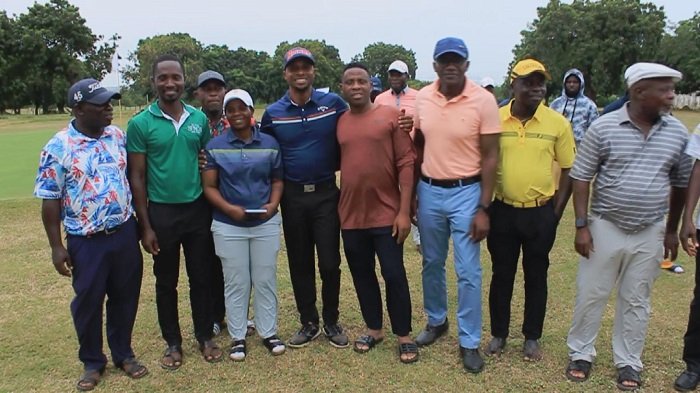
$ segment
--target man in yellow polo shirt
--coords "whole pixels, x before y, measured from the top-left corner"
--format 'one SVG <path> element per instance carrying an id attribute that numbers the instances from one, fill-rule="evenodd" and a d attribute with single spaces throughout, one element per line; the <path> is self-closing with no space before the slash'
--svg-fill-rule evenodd
<path id="1" fill-rule="evenodd" d="M 547 272 L 549 265 L 549 254 L 555 239 L 557 225 L 571 193 L 571 184 L 568 173 L 574 162 L 575 146 L 571 125 L 563 116 L 543 104 L 546 88 L 546 82 L 550 77 L 543 64 L 533 59 L 525 59 L 516 64 L 511 74 L 511 85 L 514 99 L 499 110 L 501 122 L 500 151 L 495 190 L 495 199 L 489 210 L 491 228 L 487 238 L 487 246 L 492 258 L 492 279 L 490 287 L 489 300 L 492 339 L 485 350 L 487 355 L 499 354 L 503 351 L 509 332 L 510 306 L 519 256 L 522 248 L 525 289 L 524 319 L 521 331 L 525 338 L 523 353 L 526 360 L 541 360 L 542 354 L 538 341 L 542 334 L 547 298 Z M 554 160 L 562 169 L 557 193 L 552 170 Z"/>

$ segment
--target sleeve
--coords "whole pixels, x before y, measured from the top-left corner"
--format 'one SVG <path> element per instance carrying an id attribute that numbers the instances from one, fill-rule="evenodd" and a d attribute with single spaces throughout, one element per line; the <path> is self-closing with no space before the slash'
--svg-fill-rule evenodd
<path id="1" fill-rule="evenodd" d="M 598 171 L 598 168 L 604 157 L 602 140 L 599 129 L 594 122 L 585 134 L 577 152 L 572 169 L 568 175 L 574 179 L 584 181 L 591 181 Z"/>
<path id="2" fill-rule="evenodd" d="M 127 129 L 127 152 L 134 153 L 146 153 L 147 149 L 147 140 L 145 135 L 143 131 L 136 120 L 133 118 L 128 122 Z"/>
<path id="3" fill-rule="evenodd" d="M 501 133 L 501 124 L 498 105 L 492 97 L 490 93 L 486 93 L 490 95 L 484 98 L 484 102 L 482 106 L 480 130 L 480 134 L 497 134 Z"/>
<path id="4" fill-rule="evenodd" d="M 555 152 L 555 158 L 562 169 L 566 169 L 571 168 L 574 163 L 576 154 L 576 150 L 571 123 L 569 123 L 564 117 L 562 123 L 560 135 L 558 136 L 554 146 Z"/>
<path id="5" fill-rule="evenodd" d="M 214 148 L 214 144 L 212 139 L 207 145 L 205 150 L 204 150 L 206 158 L 206 164 L 203 170 L 205 170 L 218 169 L 219 165 L 216 159 L 216 154 L 213 152 Z"/>
<path id="6" fill-rule="evenodd" d="M 43 199 L 62 199 L 64 192 L 66 169 L 62 164 L 62 158 L 64 151 L 62 142 L 56 138 L 52 138 L 42 150 L 40 154 L 39 167 L 35 181 L 34 196 Z"/>
<path id="7" fill-rule="evenodd" d="M 274 136 L 272 137 L 276 137 L 271 117 L 268 110 L 266 110 L 263 115 L 260 124 L 260 128 L 262 132 Z"/>
<path id="8" fill-rule="evenodd" d="M 395 117 L 391 120 L 392 130 L 392 140 L 395 165 L 398 175 L 398 179 L 400 187 L 409 187 L 412 189 L 414 185 L 414 171 L 416 155 L 412 140 L 409 134 L 399 129 L 397 117 L 396 119 L 397 112 L 391 112 Z"/>
<path id="9" fill-rule="evenodd" d="M 283 167 L 280 148 L 277 142 L 275 141 L 273 149 L 275 150 L 271 157 L 272 158 L 271 163 L 271 179 L 283 179 Z"/>

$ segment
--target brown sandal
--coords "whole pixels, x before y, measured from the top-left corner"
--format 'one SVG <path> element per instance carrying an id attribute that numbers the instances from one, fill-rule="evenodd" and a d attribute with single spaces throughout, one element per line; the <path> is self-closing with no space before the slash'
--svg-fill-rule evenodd
<path id="1" fill-rule="evenodd" d="M 199 349 L 203 356 L 204 360 L 210 363 L 215 363 L 220 362 L 223 358 L 223 352 L 219 346 L 212 340 L 208 340 L 199 344 Z"/>
<path id="2" fill-rule="evenodd" d="M 161 360 L 160 364 L 162 368 L 167 370 L 174 371 L 180 368 L 182 364 L 183 353 L 182 349 L 180 345 L 172 345 L 167 347 L 165 352 Z"/>
<path id="3" fill-rule="evenodd" d="M 100 381 L 105 369 L 104 368 L 97 370 L 85 370 L 76 385 L 77 390 L 82 391 L 90 391 L 94 390 L 97 385 Z"/>
<path id="4" fill-rule="evenodd" d="M 116 366 L 127 374 L 126 375 L 133 379 L 139 379 L 145 376 L 149 373 L 148 369 L 135 358 L 132 357 L 125 360 L 120 364 Z"/>

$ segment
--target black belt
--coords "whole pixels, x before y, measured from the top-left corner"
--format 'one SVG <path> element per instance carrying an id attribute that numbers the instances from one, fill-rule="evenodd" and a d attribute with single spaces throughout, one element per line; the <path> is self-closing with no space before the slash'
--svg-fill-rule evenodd
<path id="1" fill-rule="evenodd" d="M 453 188 L 457 187 L 470 185 L 481 181 L 481 175 L 476 175 L 471 177 L 458 179 L 433 179 L 427 176 L 421 175 L 421 180 L 431 185 L 440 187 L 445 188 Z"/>
<path id="2" fill-rule="evenodd" d="M 291 190 L 306 193 L 312 193 L 324 189 L 329 189 L 335 187 L 336 183 L 335 178 L 317 183 L 298 183 L 289 181 L 285 181 L 284 186 L 286 190 Z"/>
<path id="3" fill-rule="evenodd" d="M 121 224 L 117 225 L 113 227 L 103 229 L 103 230 L 86 235 L 85 237 L 88 238 L 99 236 L 109 236 L 116 233 L 117 232 L 133 218 L 134 217 L 131 217 Z"/>

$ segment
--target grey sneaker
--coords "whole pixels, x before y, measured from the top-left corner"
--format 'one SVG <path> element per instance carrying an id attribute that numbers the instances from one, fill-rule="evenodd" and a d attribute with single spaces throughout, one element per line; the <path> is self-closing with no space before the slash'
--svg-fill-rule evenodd
<path id="1" fill-rule="evenodd" d="M 440 325 L 436 326 L 432 326 L 427 323 L 425 328 L 417 337 L 415 341 L 418 346 L 426 346 L 431 344 L 435 342 L 435 340 L 445 334 L 448 330 L 449 324 L 447 319 L 445 319 L 445 322 Z"/>
<path id="2" fill-rule="evenodd" d="M 306 346 L 312 341 L 318 337 L 321 333 L 321 332 L 317 324 L 309 323 L 302 326 L 301 329 L 290 338 L 288 342 L 288 346 L 292 348 L 301 348 Z"/>
<path id="3" fill-rule="evenodd" d="M 537 340 L 527 339 L 523 345 L 523 351 L 524 359 L 530 361 L 538 361 L 542 359 L 543 355 L 542 351 L 539 344 Z"/>
<path id="4" fill-rule="evenodd" d="M 460 353 L 462 357 L 463 365 L 466 371 L 472 373 L 476 374 L 481 372 L 484 368 L 484 361 L 479 352 L 478 348 L 471 349 L 460 347 Z"/>
<path id="5" fill-rule="evenodd" d="M 350 346 L 349 341 L 347 336 L 344 332 L 340 324 L 336 323 L 337 324 L 325 325 L 324 326 L 323 330 L 331 345 L 337 348 L 346 348 Z"/>
<path id="6" fill-rule="evenodd" d="M 506 339 L 498 337 L 493 337 L 487 346 L 484 353 L 488 356 L 494 355 L 499 356 L 502 354 L 506 345 Z"/>

